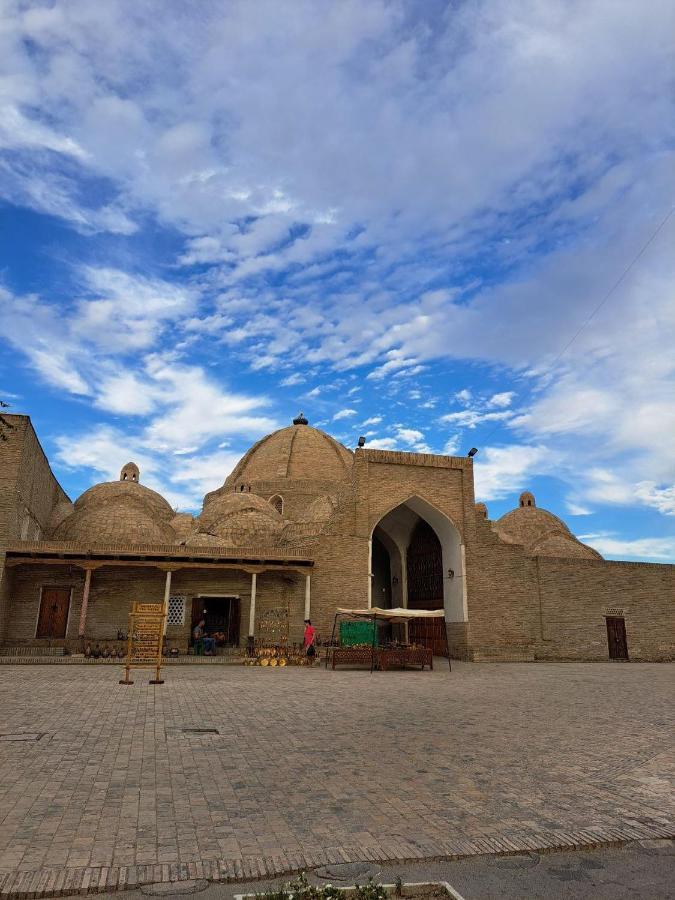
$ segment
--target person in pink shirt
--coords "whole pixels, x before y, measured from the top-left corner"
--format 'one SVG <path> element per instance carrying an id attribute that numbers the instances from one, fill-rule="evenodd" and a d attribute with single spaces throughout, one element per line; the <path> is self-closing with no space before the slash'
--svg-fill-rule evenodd
<path id="1" fill-rule="evenodd" d="M 312 626 L 311 621 L 308 619 L 304 621 L 305 626 L 304 633 L 304 639 L 303 644 L 306 655 L 311 658 L 316 657 L 315 639 L 316 641 L 316 629 Z"/>

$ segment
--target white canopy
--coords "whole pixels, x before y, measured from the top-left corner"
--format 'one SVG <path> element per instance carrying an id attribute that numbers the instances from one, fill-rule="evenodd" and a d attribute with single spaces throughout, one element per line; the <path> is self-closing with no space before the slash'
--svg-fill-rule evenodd
<path id="1" fill-rule="evenodd" d="M 337 614 L 348 615 L 356 617 L 372 618 L 375 616 L 392 620 L 401 619 L 436 618 L 440 618 L 445 616 L 445 612 L 443 609 L 435 610 L 424 610 L 410 609 L 401 607 L 388 609 L 373 607 L 364 609 L 353 609 L 339 608 L 336 610 Z"/>

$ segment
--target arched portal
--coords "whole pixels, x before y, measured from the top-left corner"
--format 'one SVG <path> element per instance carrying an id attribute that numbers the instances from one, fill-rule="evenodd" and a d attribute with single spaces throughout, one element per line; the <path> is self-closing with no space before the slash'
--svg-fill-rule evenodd
<path id="1" fill-rule="evenodd" d="M 453 522 L 429 502 L 418 496 L 413 496 L 388 512 L 376 524 L 371 535 L 371 605 L 380 606 L 383 579 L 390 578 L 390 591 L 383 594 L 391 597 L 391 605 L 422 609 L 445 609 L 445 622 L 458 623 L 467 621 L 467 607 L 464 572 L 464 556 L 461 534 Z M 387 550 L 389 566 L 383 562 L 382 549 Z"/>

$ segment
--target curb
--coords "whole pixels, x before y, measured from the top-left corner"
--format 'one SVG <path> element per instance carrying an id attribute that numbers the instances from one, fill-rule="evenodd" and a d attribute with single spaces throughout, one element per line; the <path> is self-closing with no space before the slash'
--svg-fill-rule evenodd
<path id="1" fill-rule="evenodd" d="M 414 844 L 404 841 L 387 843 L 386 848 L 376 844 L 370 846 L 329 848 L 314 852 L 291 853 L 281 856 L 207 860 L 198 862 L 128 866 L 67 868 L 12 872 L 0 875 L 0 900 L 37 900 L 41 898 L 91 894 L 138 888 L 142 885 L 204 879 L 214 882 L 233 883 L 275 878 L 326 865 L 361 862 L 413 863 L 423 861 L 448 861 L 483 855 L 505 856 L 533 852 L 544 853 L 562 851 L 592 849 L 654 838 L 675 839 L 675 826 L 654 822 L 645 823 L 632 821 L 611 827 L 592 827 L 571 832 L 556 830 L 541 832 L 510 832 L 495 836 Z"/>

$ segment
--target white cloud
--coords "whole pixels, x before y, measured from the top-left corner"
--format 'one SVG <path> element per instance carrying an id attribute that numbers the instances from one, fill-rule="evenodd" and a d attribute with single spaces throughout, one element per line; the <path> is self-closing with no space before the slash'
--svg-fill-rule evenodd
<path id="1" fill-rule="evenodd" d="M 304 383 L 306 379 L 302 374 L 298 372 L 294 372 L 293 374 L 284 378 L 280 381 L 280 386 L 285 387 L 289 387 Z"/>
<path id="2" fill-rule="evenodd" d="M 399 439 L 405 443 L 410 444 L 416 444 L 424 440 L 424 435 L 421 431 L 403 427 L 397 427 L 396 434 Z"/>
<path id="3" fill-rule="evenodd" d="M 668 487 L 659 487 L 653 482 L 645 481 L 643 482 L 638 482 L 635 487 L 635 495 L 643 504 L 653 507 L 663 514 L 673 516 L 675 515 L 675 484 Z"/>
<path id="4" fill-rule="evenodd" d="M 155 409 L 162 396 L 162 392 L 158 387 L 154 387 L 133 372 L 120 372 L 105 378 L 101 381 L 95 401 L 97 406 L 112 413 L 119 413 L 133 415 L 144 415 Z"/>
<path id="5" fill-rule="evenodd" d="M 474 461 L 475 491 L 477 500 L 485 501 L 503 498 L 524 489 L 532 478 L 539 474 L 547 474 L 554 470 L 558 456 L 543 445 L 532 446 L 515 444 L 507 447 L 488 447 L 480 451 L 480 455 Z"/>
<path id="6" fill-rule="evenodd" d="M 371 449 L 394 450 L 398 448 L 398 441 L 394 438 L 378 438 L 367 442 L 367 447 Z"/>
<path id="7" fill-rule="evenodd" d="M 8 200 L 58 216 L 89 235 L 104 229 L 128 236 L 148 221 L 181 236 L 177 265 L 189 267 L 190 286 L 174 283 L 179 269 L 136 266 L 142 275 L 121 272 L 124 249 L 98 243 L 82 258 L 116 260 L 81 270 L 79 287 L 58 303 L 18 296 L 3 305 L 4 332 L 46 382 L 117 414 L 148 415 L 155 440 L 176 446 L 195 445 L 217 429 L 260 428 L 265 401 L 212 383 L 202 358 L 182 372 L 196 392 L 196 405 L 172 378 L 145 370 L 143 357 L 163 346 L 183 350 L 185 340 L 221 340 L 235 371 L 283 372 L 296 365 L 368 371 L 368 389 L 395 392 L 395 375 L 405 379 L 434 358 L 459 360 L 514 379 L 521 409 L 511 412 L 513 389 L 492 394 L 473 383 L 455 394 L 445 425 L 477 429 L 476 444 L 501 422 L 523 446 L 548 445 L 559 461 L 558 472 L 593 503 L 639 504 L 667 516 L 672 511 L 675 329 L 671 220 L 586 329 L 588 315 L 653 233 L 673 192 L 671 135 L 672 9 L 667 0 L 653 0 L 647 16 L 638 5 L 608 1 L 457 4 L 448 16 L 435 5 L 341 2 L 317 17 L 315 4 L 299 0 L 290 19 L 283 4 L 209 3 L 198 17 L 149 5 L 109 0 L 92 17 L 89 3 L 75 0 L 46 7 L 12 2 L 4 34 L 0 188 Z M 482 282 L 477 256 L 490 258 L 490 279 Z M 580 334 L 551 371 L 550 364 L 576 332 Z M 151 242 L 141 239 L 133 247 L 145 255 Z"/>
<path id="8" fill-rule="evenodd" d="M 333 415 L 333 421 L 336 421 L 352 417 L 357 415 L 357 410 L 350 408 L 344 408 Z"/>
<path id="9" fill-rule="evenodd" d="M 484 413 L 477 410 L 465 410 L 447 414 L 441 417 L 439 421 L 443 423 L 451 424 L 457 427 L 467 427 L 472 429 L 482 422 L 495 421 L 493 422 L 510 420 L 514 415 L 512 411 L 492 412 Z"/>
<path id="10" fill-rule="evenodd" d="M 456 455 L 459 448 L 460 440 L 460 435 L 452 435 L 446 442 L 443 448 L 442 453 L 445 455 L 453 456 Z"/>
<path id="11" fill-rule="evenodd" d="M 675 538 L 669 537 L 664 538 L 658 537 L 653 538 L 627 539 L 620 538 L 609 532 L 602 532 L 580 535 L 579 539 L 595 549 L 607 558 L 664 561 L 675 561 Z"/>
<path id="12" fill-rule="evenodd" d="M 495 393 L 487 402 L 487 406 L 504 408 L 510 406 L 513 398 L 516 392 L 510 391 Z"/>
<path id="13" fill-rule="evenodd" d="M 362 424 L 363 426 L 374 425 L 380 424 L 383 420 L 383 416 L 374 416 L 365 420 Z"/>
<path id="14" fill-rule="evenodd" d="M 570 499 L 566 500 L 566 509 L 570 515 L 581 516 L 591 515 L 593 511 L 587 507 Z"/>

